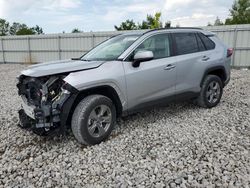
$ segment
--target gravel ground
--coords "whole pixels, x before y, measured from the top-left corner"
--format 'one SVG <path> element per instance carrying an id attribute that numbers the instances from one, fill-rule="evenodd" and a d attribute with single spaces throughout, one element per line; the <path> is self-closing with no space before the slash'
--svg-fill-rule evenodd
<path id="1" fill-rule="evenodd" d="M 133 186 L 144 187 L 250 187 L 250 71 L 242 70 L 233 70 L 231 82 L 226 88 L 220 105 L 212 109 L 202 109 L 188 103 L 174 104 L 164 108 L 156 109 L 147 112 L 141 113 L 119 120 L 117 126 L 110 139 L 98 145 L 89 147 L 82 146 L 77 143 L 71 134 L 65 138 L 57 137 L 39 137 L 30 132 L 23 130 L 16 126 L 18 122 L 17 111 L 20 106 L 20 102 L 15 85 L 15 77 L 24 66 L 18 65 L 0 65 L 0 177 L 0 187 L 98 187 L 129 187 Z"/>

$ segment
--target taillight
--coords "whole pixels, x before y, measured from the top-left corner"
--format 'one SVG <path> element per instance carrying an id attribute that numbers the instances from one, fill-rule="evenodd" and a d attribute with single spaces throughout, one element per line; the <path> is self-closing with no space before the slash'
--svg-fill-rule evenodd
<path id="1" fill-rule="evenodd" d="M 232 56 L 233 52 L 233 48 L 229 48 L 228 50 L 227 48 L 227 57 L 228 57 Z"/>

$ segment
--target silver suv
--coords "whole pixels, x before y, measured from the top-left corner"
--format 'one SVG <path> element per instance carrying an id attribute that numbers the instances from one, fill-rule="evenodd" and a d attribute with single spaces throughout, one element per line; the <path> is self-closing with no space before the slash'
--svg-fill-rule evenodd
<path id="1" fill-rule="evenodd" d="M 225 46 L 213 33 L 198 28 L 174 28 L 158 30 L 141 31 L 123 34 L 113 37 L 99 45 L 80 58 L 34 65 L 23 71 L 19 77 L 19 81 L 17 85 L 19 94 L 22 98 L 22 108 L 19 112 L 20 124 L 22 128 L 32 129 L 36 134 L 45 135 L 58 130 L 64 133 L 70 127 L 74 135 L 80 143 L 90 145 L 99 143 L 109 136 L 114 126 L 117 117 L 125 116 L 143 109 L 157 105 L 186 99 L 190 99 L 200 106 L 206 108 L 215 107 L 220 101 L 224 87 L 230 80 L 230 64 L 233 51 Z"/>

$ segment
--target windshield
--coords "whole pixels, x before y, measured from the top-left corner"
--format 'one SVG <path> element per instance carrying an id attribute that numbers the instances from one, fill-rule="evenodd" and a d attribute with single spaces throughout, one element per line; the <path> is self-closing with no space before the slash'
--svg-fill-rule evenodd
<path id="1" fill-rule="evenodd" d="M 86 54 L 81 58 L 82 60 L 91 61 L 96 61 L 100 60 L 107 61 L 117 60 L 120 55 L 130 46 L 134 43 L 133 42 L 141 35 L 119 35 L 108 40 L 99 45 Z"/>

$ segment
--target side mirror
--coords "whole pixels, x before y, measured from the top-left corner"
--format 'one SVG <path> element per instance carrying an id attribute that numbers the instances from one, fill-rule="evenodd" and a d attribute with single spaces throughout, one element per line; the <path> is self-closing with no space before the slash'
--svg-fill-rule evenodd
<path id="1" fill-rule="evenodd" d="M 141 62 L 149 61 L 153 59 L 154 57 L 153 52 L 151 51 L 138 51 L 134 56 L 132 65 L 134 66 L 132 67 L 139 67 Z"/>

